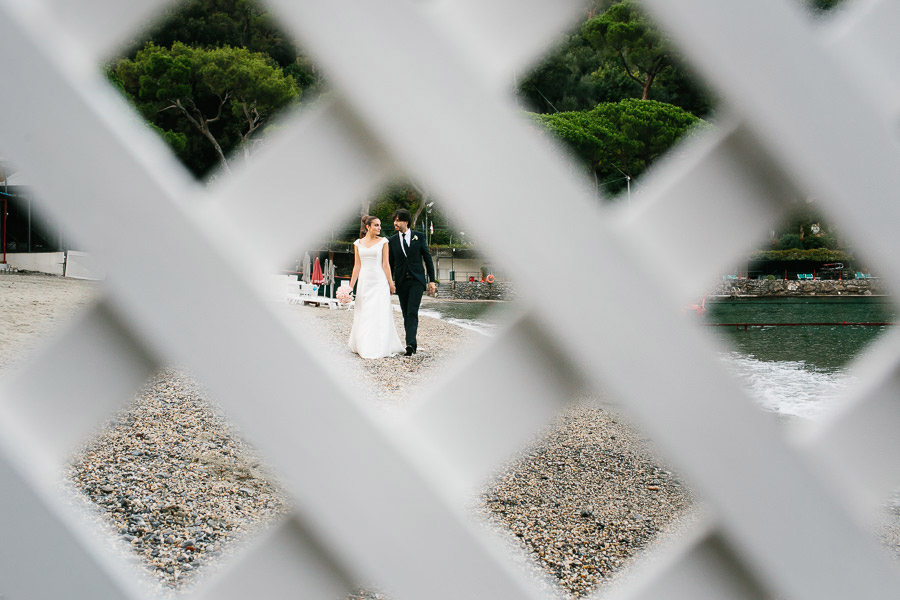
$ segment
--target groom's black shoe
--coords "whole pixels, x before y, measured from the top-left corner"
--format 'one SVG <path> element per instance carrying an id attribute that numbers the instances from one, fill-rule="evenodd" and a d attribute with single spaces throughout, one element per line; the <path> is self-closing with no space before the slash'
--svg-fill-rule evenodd
<path id="1" fill-rule="evenodd" d="M 405 356 L 410 356 L 415 353 L 415 348 L 412 346 L 406 346 L 406 349 Z"/>

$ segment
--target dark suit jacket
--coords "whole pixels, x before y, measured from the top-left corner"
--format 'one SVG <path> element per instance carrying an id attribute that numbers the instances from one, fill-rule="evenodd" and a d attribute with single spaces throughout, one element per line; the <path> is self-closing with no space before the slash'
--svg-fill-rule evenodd
<path id="1" fill-rule="evenodd" d="M 399 285 L 408 273 L 424 285 L 435 280 L 435 274 L 433 261 L 426 244 L 424 234 L 413 230 L 411 234 L 410 245 L 405 256 L 401 247 L 400 234 L 396 233 L 389 238 L 389 259 L 395 284 Z M 425 271 L 427 268 L 427 280 Z"/>

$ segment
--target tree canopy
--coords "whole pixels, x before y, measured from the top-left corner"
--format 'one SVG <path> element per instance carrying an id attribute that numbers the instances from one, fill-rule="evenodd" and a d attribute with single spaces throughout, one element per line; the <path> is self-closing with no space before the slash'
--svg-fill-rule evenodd
<path id="1" fill-rule="evenodd" d="M 599 16 L 589 20 L 582 25 L 582 34 L 593 47 L 599 50 L 603 62 L 600 68 L 610 68 L 613 64 L 624 70 L 625 75 L 641 87 L 641 99 L 649 99 L 650 90 L 656 78 L 662 71 L 671 67 L 673 63 L 672 50 L 668 41 L 659 29 L 650 22 L 633 0 L 625 0 L 613 5 Z"/>
<path id="2" fill-rule="evenodd" d="M 635 178 L 645 171 L 654 160 L 669 149 L 696 125 L 703 123 L 699 118 L 676 106 L 650 100 L 625 99 L 619 102 L 599 104 L 591 110 L 538 115 L 532 115 L 533 119 L 570 147 L 583 162 L 599 183 L 606 182 L 606 191 L 613 193 L 625 187 L 625 177 Z"/>
<path id="3" fill-rule="evenodd" d="M 212 149 L 214 160 L 228 170 L 227 152 L 238 147 L 249 157 L 253 138 L 274 112 L 299 98 L 300 90 L 293 78 L 287 74 L 266 54 L 226 46 L 210 48 L 191 47 L 176 41 L 169 49 L 150 42 L 131 59 L 122 59 L 114 66 L 114 73 L 125 91 L 135 99 L 136 106 L 149 121 L 163 131 L 179 132 L 189 138 L 189 133 L 200 135 Z M 185 142 L 182 156 L 195 171 L 204 172 L 210 168 L 209 154 L 197 156 L 190 154 L 197 146 Z"/>

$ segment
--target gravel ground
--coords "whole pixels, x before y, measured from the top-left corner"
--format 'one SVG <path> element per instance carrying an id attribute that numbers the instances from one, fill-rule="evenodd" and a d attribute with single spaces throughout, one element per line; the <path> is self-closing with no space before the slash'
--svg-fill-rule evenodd
<path id="1" fill-rule="evenodd" d="M 65 475 L 98 518 L 136 556 L 160 589 L 181 592 L 238 545 L 234 543 L 289 510 L 289 502 L 254 453 L 189 375 L 171 368 L 160 373 L 71 460 Z M 617 580 L 640 554 L 692 521 L 696 504 L 675 475 L 654 455 L 648 443 L 613 412 L 583 398 L 561 413 L 546 435 L 499 471 L 474 508 L 478 519 L 502 535 L 523 565 L 561 585 L 569 597 L 578 597 Z M 353 312 L 299 306 L 290 308 L 298 319 L 313 320 L 353 376 L 359 376 L 377 404 L 389 407 L 410 402 L 419 383 L 457 353 L 482 340 L 480 334 L 431 318 L 420 319 L 419 351 L 415 356 L 363 361 L 346 348 Z M 6 317 L 0 327 L 0 375 L 74 311 L 97 296 L 98 284 L 37 275 L 0 274 L 0 307 Z M 888 505 L 888 520 L 879 532 L 885 543 L 897 552 L 899 502 Z M 359 591 L 350 598 L 381 599 L 380 593 Z M 402 331 L 401 318 L 396 314 L 398 331 Z"/>

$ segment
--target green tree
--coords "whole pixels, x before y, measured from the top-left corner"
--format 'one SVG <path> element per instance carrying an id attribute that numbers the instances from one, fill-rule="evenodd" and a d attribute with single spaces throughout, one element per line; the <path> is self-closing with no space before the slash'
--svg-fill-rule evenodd
<path id="1" fill-rule="evenodd" d="M 661 30 L 650 22 L 634 0 L 625 0 L 613 5 L 600 16 L 590 19 L 582 25 L 582 33 L 587 40 L 600 51 L 604 62 L 600 69 L 607 68 L 612 64 L 624 70 L 625 75 L 641 87 L 642 99 L 649 99 L 651 87 L 659 74 L 673 65 L 673 56 L 671 47 Z"/>
<path id="2" fill-rule="evenodd" d="M 535 120 L 572 149 L 594 176 L 597 183 L 609 179 L 613 180 L 607 189 L 613 193 L 625 186 L 624 178 L 635 178 L 645 171 L 654 160 L 664 153 L 695 126 L 704 123 L 700 119 L 679 107 L 651 100 L 626 99 L 616 103 L 603 103 L 588 111 L 569 112 L 531 116 Z"/>
<path id="3" fill-rule="evenodd" d="M 159 46 L 170 47 L 177 41 L 187 45 L 209 48 L 224 46 L 243 47 L 253 52 L 261 52 L 267 54 L 284 68 L 296 61 L 299 51 L 288 36 L 283 33 L 263 4 L 253 0 L 191 0 L 173 4 L 165 12 L 163 18 L 151 27 L 127 55 L 132 56 L 149 42 Z"/>
<path id="4" fill-rule="evenodd" d="M 146 36 L 126 55 L 132 57 L 149 41 L 159 46 L 170 47 L 177 41 L 192 46 L 211 48 L 226 46 L 246 48 L 252 52 L 259 52 L 269 55 L 287 74 L 292 76 L 303 90 L 305 99 L 310 99 L 318 93 L 322 78 L 315 66 L 278 26 L 277 22 L 261 3 L 254 0 L 190 0 L 168 8 L 163 19 L 147 32 Z"/>
<path id="5" fill-rule="evenodd" d="M 381 219 L 385 232 L 393 232 L 393 223 L 391 217 L 394 211 L 402 208 L 409 211 L 412 218 L 411 227 L 416 227 L 427 202 L 429 201 L 427 194 L 420 189 L 416 184 L 408 180 L 398 180 L 385 188 L 369 205 L 369 213 Z"/>
<path id="6" fill-rule="evenodd" d="M 611 10 L 619 10 L 617 2 L 598 0 L 586 16 L 586 22 L 565 37 L 560 44 L 529 72 L 519 79 L 518 93 L 532 111 L 544 113 L 588 110 L 602 102 L 616 102 L 625 98 L 643 97 L 645 79 L 639 76 L 631 77 L 623 67 L 617 51 L 606 44 L 602 37 L 595 35 L 594 29 L 602 18 L 607 17 L 606 6 L 613 3 Z M 677 105 L 701 117 L 706 115 L 713 109 L 713 98 L 674 58 L 667 67 L 657 72 L 647 92 L 647 98 Z"/>
<path id="7" fill-rule="evenodd" d="M 214 159 L 228 171 L 227 153 L 241 147 L 245 156 L 249 156 L 254 136 L 274 112 L 297 99 L 301 93 L 293 78 L 285 74 L 274 61 L 265 54 L 252 52 L 244 48 L 223 47 L 208 49 L 191 47 L 177 41 L 169 49 L 149 43 L 131 59 L 121 59 L 113 69 L 116 77 L 147 120 L 164 131 L 178 131 L 205 139 L 214 152 Z M 211 164 L 190 165 L 196 172 L 208 170 Z"/>
<path id="8" fill-rule="evenodd" d="M 817 12 L 825 12 L 830 10 L 843 3 L 844 0 L 806 0 L 807 4 L 809 4 L 812 9 Z"/>

